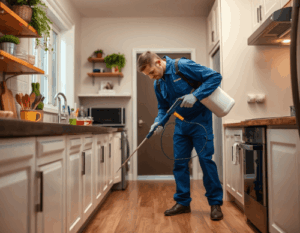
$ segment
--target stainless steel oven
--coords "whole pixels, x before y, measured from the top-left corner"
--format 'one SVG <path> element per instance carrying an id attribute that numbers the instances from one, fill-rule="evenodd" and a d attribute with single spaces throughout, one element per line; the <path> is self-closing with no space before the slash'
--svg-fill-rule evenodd
<path id="1" fill-rule="evenodd" d="M 244 143 L 240 143 L 239 146 L 243 151 L 244 185 L 244 194 L 245 214 L 248 220 L 254 224 L 260 231 L 264 233 L 268 233 L 268 205 L 267 164 L 266 131 L 266 126 L 252 126 L 250 127 L 245 127 L 243 130 L 243 139 Z"/>

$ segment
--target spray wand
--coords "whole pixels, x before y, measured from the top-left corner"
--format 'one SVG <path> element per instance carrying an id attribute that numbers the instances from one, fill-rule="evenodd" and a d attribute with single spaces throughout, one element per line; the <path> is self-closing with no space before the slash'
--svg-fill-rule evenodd
<path id="1" fill-rule="evenodd" d="M 168 121 L 172 114 L 181 120 L 184 120 L 184 118 L 176 112 L 175 113 L 176 108 L 180 105 L 183 100 L 184 97 L 179 97 L 169 109 L 166 114 L 158 124 L 150 131 L 146 137 L 140 144 L 136 149 L 128 158 L 121 166 L 117 171 L 116 173 L 122 168 L 134 154 L 143 144 L 145 141 L 151 137 L 159 125 L 160 126 L 164 127 L 164 126 Z"/>

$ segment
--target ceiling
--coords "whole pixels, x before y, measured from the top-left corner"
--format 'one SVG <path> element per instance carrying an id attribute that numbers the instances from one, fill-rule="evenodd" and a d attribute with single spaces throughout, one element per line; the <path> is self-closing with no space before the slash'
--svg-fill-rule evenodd
<path id="1" fill-rule="evenodd" d="M 215 0 L 70 0 L 75 6 L 80 13 L 84 17 L 204 17 L 208 16 L 208 14 Z"/>

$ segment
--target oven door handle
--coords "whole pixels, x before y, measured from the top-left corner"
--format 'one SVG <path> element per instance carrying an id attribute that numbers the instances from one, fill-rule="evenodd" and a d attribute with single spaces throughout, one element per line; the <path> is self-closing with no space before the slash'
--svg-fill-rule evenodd
<path id="1" fill-rule="evenodd" d="M 257 144 L 259 145 L 255 145 L 249 144 L 241 143 L 240 142 L 239 147 L 243 149 L 252 151 L 255 150 L 263 150 L 263 145 Z"/>

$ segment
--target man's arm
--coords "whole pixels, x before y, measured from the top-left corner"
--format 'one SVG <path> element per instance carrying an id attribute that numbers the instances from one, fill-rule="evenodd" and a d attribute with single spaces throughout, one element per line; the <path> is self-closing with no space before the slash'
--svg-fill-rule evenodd
<path id="1" fill-rule="evenodd" d="M 218 87 L 220 85 L 222 78 L 221 74 L 207 67 L 201 65 L 191 60 L 187 59 L 180 59 L 178 63 L 178 67 L 180 71 L 187 79 L 191 79 L 195 81 L 199 81 L 202 82 L 202 85 L 196 89 L 193 93 L 194 96 L 200 101 L 205 98 L 212 94 Z"/>
<path id="2" fill-rule="evenodd" d="M 154 122 L 158 122 L 162 119 L 163 115 L 164 117 L 169 108 L 169 104 L 163 97 L 159 90 L 157 89 L 156 84 L 156 82 L 159 80 L 155 80 L 154 85 L 154 91 L 155 89 L 156 96 L 158 103 L 158 113 L 157 117 L 156 117 Z"/>

